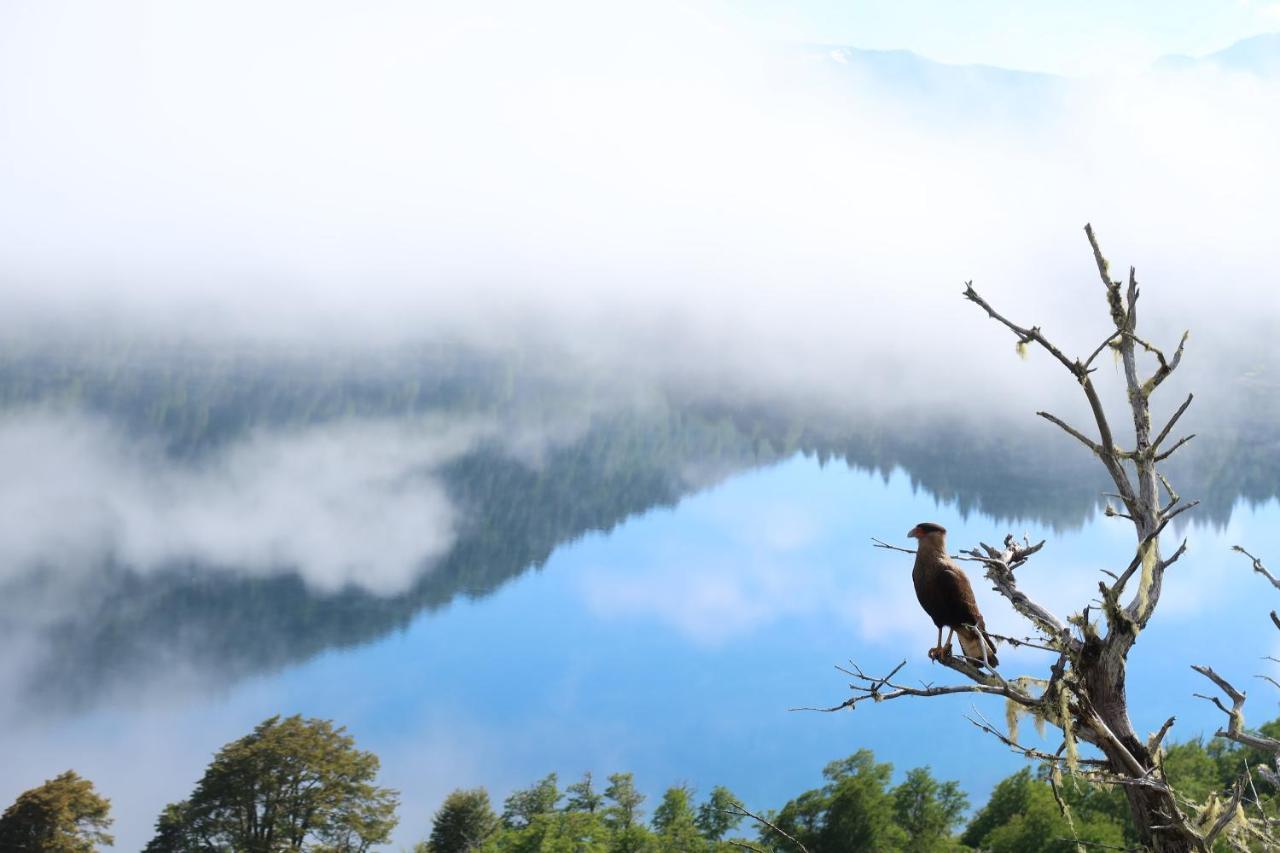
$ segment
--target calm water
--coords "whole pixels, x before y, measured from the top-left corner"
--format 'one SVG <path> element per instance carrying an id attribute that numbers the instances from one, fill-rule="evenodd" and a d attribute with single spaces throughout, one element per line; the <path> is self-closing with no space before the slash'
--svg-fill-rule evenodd
<path id="1" fill-rule="evenodd" d="M 616 527 L 591 516 L 534 571 L 511 571 L 509 580 L 372 596 L 371 601 L 414 600 L 402 609 L 349 608 L 344 619 L 295 620 L 296 590 L 238 588 L 270 603 L 239 620 L 207 614 L 198 637 L 218 644 L 218 655 L 198 655 L 181 633 L 105 621 L 97 601 L 77 599 L 79 637 L 60 637 L 19 621 L 10 607 L 6 694 L 21 698 L 6 706 L 0 749 L 7 756 L 0 801 L 71 766 L 92 779 L 113 802 L 119 850 L 140 848 L 163 804 L 185 797 L 215 750 L 273 713 L 295 713 L 337 719 L 383 759 L 382 782 L 404 792 L 396 843 L 407 846 L 427 834 L 433 809 L 454 786 L 486 785 L 497 799 L 553 770 L 566 778 L 630 769 L 653 799 L 669 784 L 728 785 L 754 807 L 771 807 L 818 782 L 822 764 L 866 746 L 900 770 L 927 763 L 941 776 L 960 779 L 976 804 L 1021 762 L 963 720 L 974 709 L 1001 721 L 1003 706 L 970 698 L 905 701 L 836 715 L 788 712 L 792 706 L 836 704 L 847 694 L 834 665 L 853 658 L 870 671 L 887 670 L 906 657 L 905 680 L 948 678 L 925 659 L 933 628 L 917 606 L 908 576 L 911 557 L 870 548 L 871 535 L 902 543 L 910 525 L 928 518 L 948 526 L 955 547 L 1024 530 L 1052 541 L 1023 572 L 1023 586 L 1062 613 L 1088 599 L 1101 569 L 1127 561 L 1128 533 L 1118 521 L 1096 519 L 1055 532 L 1048 521 L 1012 524 L 935 499 L 900 470 L 886 475 L 785 451 L 727 474 L 729 453 L 699 472 L 684 471 L 676 494 L 626 477 L 628 488 L 645 494 L 636 508 L 618 506 Z M 1190 527 L 1191 551 L 1169 576 L 1161 613 L 1136 647 L 1131 681 L 1139 731 L 1154 729 L 1171 713 L 1183 738 L 1211 732 L 1218 719 L 1192 692 L 1202 688 L 1186 665 L 1209 662 L 1243 685 L 1278 645 L 1266 614 L 1275 596 L 1228 547 L 1242 541 L 1258 554 L 1280 554 L 1280 507 L 1238 505 L 1225 524 Z M 977 583 L 988 623 L 1001 634 L 1020 630 L 1008 606 Z M 1002 650 L 1005 672 L 1038 671 L 1041 652 Z M 1277 713 L 1269 688 L 1258 682 L 1249 705 L 1257 722 Z M 275 648 L 242 648 L 217 632 L 256 622 L 249 645 L 275 644 Z M 192 597 L 187 613 L 220 607 L 226 591 L 214 587 Z M 453 547 L 481 557 L 487 553 L 463 532 Z M 164 586 L 153 575 L 116 601 Z M 350 591 L 304 594 L 311 601 L 363 595 Z M 36 670 L 13 663 L 20 653 L 42 661 Z M 292 626 L 278 636 L 261 626 L 284 621 Z M 532 470 L 555 471 L 557 462 L 543 458 Z"/>

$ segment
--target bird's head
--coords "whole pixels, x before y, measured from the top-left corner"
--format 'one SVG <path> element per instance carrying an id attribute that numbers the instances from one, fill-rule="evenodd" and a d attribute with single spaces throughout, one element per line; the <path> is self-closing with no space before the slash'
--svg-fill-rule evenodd
<path id="1" fill-rule="evenodd" d="M 945 547 L 945 541 L 946 529 L 938 524 L 930 522 L 921 522 L 914 527 L 906 534 L 910 538 L 915 538 L 923 544 L 927 544 Z"/>

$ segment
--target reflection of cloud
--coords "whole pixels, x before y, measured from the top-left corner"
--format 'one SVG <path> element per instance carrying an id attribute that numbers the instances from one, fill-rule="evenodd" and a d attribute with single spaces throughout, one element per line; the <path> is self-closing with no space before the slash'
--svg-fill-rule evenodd
<path id="1" fill-rule="evenodd" d="M 97 570 L 107 558 L 142 572 L 189 562 L 251 574 L 294 572 L 319 589 L 335 590 L 349 584 L 382 594 L 404 590 L 431 560 L 442 555 L 454 541 L 455 514 L 438 475 L 439 468 L 497 431 L 482 423 L 390 422 L 343 422 L 302 429 L 257 433 L 196 463 L 174 462 L 154 447 L 137 445 L 103 423 L 80 417 L 30 412 L 0 419 L 0 463 L 7 473 L 0 485 L 0 516 L 8 520 L 0 546 L 0 568 L 10 579 L 38 566 L 64 574 Z M 525 438 L 515 445 L 524 457 L 548 438 Z"/>
<path id="2" fill-rule="evenodd" d="M 714 646 L 758 629 L 790 612 L 810 610 L 813 604 L 812 590 L 805 589 L 802 584 L 787 584 L 779 581 L 789 572 L 780 565 L 764 566 L 724 566 L 708 562 L 682 566 L 667 566 L 653 573 L 640 576 L 620 576 L 604 571 L 593 572 L 583 577 L 584 593 L 589 608 L 601 618 L 652 616 L 687 638 L 704 645 Z"/>

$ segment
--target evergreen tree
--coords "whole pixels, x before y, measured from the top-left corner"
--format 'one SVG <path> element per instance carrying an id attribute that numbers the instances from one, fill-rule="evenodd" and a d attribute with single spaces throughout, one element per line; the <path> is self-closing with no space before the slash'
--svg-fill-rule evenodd
<path id="1" fill-rule="evenodd" d="M 567 811 L 595 813 L 602 807 L 605 799 L 604 795 L 595 791 L 593 785 L 593 774 L 588 770 L 580 781 L 569 786 L 566 790 L 568 801 L 565 807 Z"/>
<path id="2" fill-rule="evenodd" d="M 434 816 L 431 835 L 426 844 L 418 846 L 416 853 L 467 853 L 478 850 L 498 830 L 500 823 L 490 804 L 489 795 L 483 787 L 467 790 L 455 790 L 446 799 Z"/>
<path id="3" fill-rule="evenodd" d="M 666 791 L 660 804 L 655 808 L 652 820 L 652 827 L 657 837 L 657 847 L 663 853 L 695 853 L 705 848 L 705 842 L 696 825 L 696 816 L 692 805 L 693 795 L 691 790 L 686 786 L 671 787 Z"/>
<path id="4" fill-rule="evenodd" d="M 609 785 L 605 791 L 605 797 L 611 804 L 605 808 L 605 821 L 612 833 L 614 853 L 636 853 L 648 847 L 649 833 L 638 823 L 643 814 L 641 807 L 645 797 L 636 790 L 632 773 L 618 773 L 608 776 Z"/>

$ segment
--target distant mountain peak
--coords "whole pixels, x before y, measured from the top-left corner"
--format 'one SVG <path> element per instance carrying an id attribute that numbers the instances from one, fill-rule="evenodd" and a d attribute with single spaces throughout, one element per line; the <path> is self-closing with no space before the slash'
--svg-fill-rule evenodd
<path id="1" fill-rule="evenodd" d="M 1184 71 L 1207 67 L 1228 71 L 1254 74 L 1263 77 L 1280 77 L 1280 33 L 1267 33 L 1240 40 L 1225 48 L 1201 57 L 1193 57 L 1185 55 L 1167 55 L 1154 62 L 1154 69 L 1158 71 Z"/>

